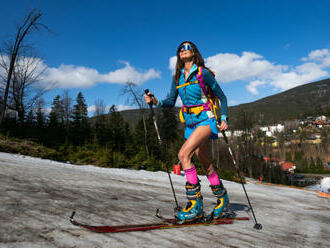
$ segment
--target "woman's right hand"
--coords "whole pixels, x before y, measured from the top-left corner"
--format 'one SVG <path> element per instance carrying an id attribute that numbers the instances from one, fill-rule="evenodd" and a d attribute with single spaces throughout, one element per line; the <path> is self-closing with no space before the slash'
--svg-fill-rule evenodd
<path id="1" fill-rule="evenodd" d="M 157 105 L 158 101 L 153 95 L 151 92 L 148 92 L 148 93 L 144 95 L 145 101 L 146 104 L 150 104 L 151 101 L 154 105 Z"/>

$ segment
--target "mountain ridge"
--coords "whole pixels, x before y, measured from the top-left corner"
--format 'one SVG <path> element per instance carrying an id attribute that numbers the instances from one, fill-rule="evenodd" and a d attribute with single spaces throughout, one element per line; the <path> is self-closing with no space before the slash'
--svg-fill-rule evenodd
<path id="1" fill-rule="evenodd" d="M 318 115 L 322 114 L 330 116 L 330 78 L 325 79 L 301 85 L 279 93 L 259 99 L 253 102 L 228 107 L 229 123 L 238 121 L 243 111 L 253 115 L 258 119 L 260 123 L 267 124 L 272 124 L 285 121 L 285 120 L 300 119 L 307 117 L 309 115 Z M 136 124 L 140 118 L 140 113 L 138 109 L 131 110 L 125 110 L 120 112 L 125 120 L 129 122 L 131 126 Z M 179 106 L 175 108 L 179 113 Z M 158 112 L 156 107 L 156 113 Z"/>

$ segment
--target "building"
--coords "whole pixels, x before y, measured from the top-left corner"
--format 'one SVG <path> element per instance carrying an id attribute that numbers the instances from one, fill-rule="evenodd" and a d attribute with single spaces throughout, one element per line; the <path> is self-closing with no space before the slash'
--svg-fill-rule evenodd
<path id="1" fill-rule="evenodd" d="M 311 137 L 307 139 L 307 143 L 314 144 L 321 144 L 322 142 L 323 141 L 319 138 L 313 137 Z"/>
<path id="2" fill-rule="evenodd" d="M 260 127 L 260 130 L 265 133 L 266 136 L 271 137 L 277 132 L 284 132 L 284 125 L 279 124 L 275 126 L 264 127 Z"/>
<path id="3" fill-rule="evenodd" d="M 326 116 L 323 115 L 318 117 L 317 116 L 316 121 L 322 120 L 320 121 L 326 121 Z"/>
<path id="4" fill-rule="evenodd" d="M 324 170 L 330 170 L 330 162 L 326 163 L 328 164 L 324 164 Z"/>
<path id="5" fill-rule="evenodd" d="M 272 133 L 273 134 L 276 132 L 283 132 L 284 130 L 284 125 L 279 124 L 275 126 L 270 126 L 269 129 Z"/>
<path id="6" fill-rule="evenodd" d="M 281 169 L 283 172 L 294 173 L 295 168 L 296 170 L 296 166 L 295 164 L 291 162 L 284 161 L 280 164 L 281 168 Z"/>
<path id="7" fill-rule="evenodd" d="M 236 131 L 231 132 L 233 131 L 226 131 L 226 136 L 229 137 L 233 136 L 238 137 L 239 137 L 243 135 L 243 131 L 241 130 L 234 130 Z M 222 136 L 221 132 L 218 132 L 218 137 L 222 137 Z"/>

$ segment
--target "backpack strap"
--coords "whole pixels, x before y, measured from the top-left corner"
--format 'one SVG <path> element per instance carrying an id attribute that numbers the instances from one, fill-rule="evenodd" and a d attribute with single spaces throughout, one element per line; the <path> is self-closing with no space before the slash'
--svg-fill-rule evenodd
<path id="1" fill-rule="evenodd" d="M 206 96 L 208 100 L 211 104 L 212 109 L 216 120 L 218 119 L 217 117 L 216 108 L 220 108 L 219 100 L 211 90 L 209 92 L 206 88 L 206 86 L 203 79 L 203 75 L 202 72 L 203 68 L 201 66 L 199 67 L 198 68 L 198 72 L 196 76 L 200 86 L 203 91 L 204 95 Z"/>
<path id="2" fill-rule="evenodd" d="M 176 88 L 179 89 L 179 88 L 189 86 L 189 85 L 199 83 L 199 82 L 197 79 L 196 81 L 188 82 L 184 84 L 180 85 L 177 84 Z"/>
<path id="3" fill-rule="evenodd" d="M 201 66 L 198 67 L 198 72 L 196 76 L 200 86 L 202 89 L 205 96 L 208 97 L 208 92 L 205 85 L 203 78 L 202 71 L 203 70 Z"/>

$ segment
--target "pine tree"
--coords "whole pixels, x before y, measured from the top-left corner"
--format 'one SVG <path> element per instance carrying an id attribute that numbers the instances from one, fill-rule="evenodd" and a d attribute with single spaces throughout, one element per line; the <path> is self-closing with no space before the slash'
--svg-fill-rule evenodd
<path id="1" fill-rule="evenodd" d="M 69 135 L 73 144 L 78 145 L 82 145 L 90 138 L 91 130 L 88 119 L 88 114 L 87 105 L 84 98 L 83 93 L 79 92 L 76 99 L 76 103 L 73 108 L 72 115 L 73 122 L 70 130 L 70 134 Z"/>
<path id="2" fill-rule="evenodd" d="M 285 160 L 288 161 L 292 162 L 293 160 L 292 161 L 292 156 L 291 151 L 287 151 L 285 154 Z"/>
<path id="3" fill-rule="evenodd" d="M 65 125 L 66 130 L 68 130 L 70 126 L 72 112 L 71 99 L 69 95 L 69 91 L 67 90 L 65 90 L 62 97 L 63 115 L 64 127 Z"/>
<path id="4" fill-rule="evenodd" d="M 301 162 L 301 164 L 300 168 L 304 171 L 308 170 L 309 166 L 308 167 L 308 162 L 307 158 L 303 158 Z"/>
<path id="5" fill-rule="evenodd" d="M 295 151 L 294 154 L 294 158 L 295 162 L 298 162 L 302 160 L 303 159 L 303 155 L 301 151 Z"/>
<path id="6" fill-rule="evenodd" d="M 38 104 L 36 113 L 36 117 L 37 127 L 39 128 L 43 128 L 45 124 L 45 116 L 43 110 L 43 101 L 39 101 Z"/>
<path id="7" fill-rule="evenodd" d="M 58 94 L 53 100 L 51 111 L 49 117 L 49 127 L 47 135 L 46 133 L 47 138 L 44 139 L 45 143 L 52 146 L 56 146 L 64 142 L 65 132 L 63 124 L 64 120 L 63 113 L 63 107 L 62 103 L 61 98 Z"/>
<path id="8" fill-rule="evenodd" d="M 50 119 L 49 126 L 52 128 L 57 128 L 63 125 L 64 118 L 63 115 L 63 107 L 60 95 L 57 95 L 53 100 L 53 101 L 49 118 Z"/>
<path id="9" fill-rule="evenodd" d="M 33 127 L 33 126 L 35 122 L 35 116 L 33 112 L 33 109 L 31 109 L 28 113 L 26 117 L 26 123 L 25 123 L 27 127 Z"/>
<path id="10" fill-rule="evenodd" d="M 45 140 L 47 136 L 45 134 L 48 132 L 45 132 L 45 127 L 46 123 L 45 115 L 43 111 L 43 103 L 44 103 L 42 99 L 40 99 L 37 104 L 36 117 L 36 133 L 35 131 L 36 136 L 40 142 L 44 143 L 44 139 Z"/>
<path id="11" fill-rule="evenodd" d="M 162 108 L 161 111 L 161 117 L 159 121 L 160 125 L 160 131 L 162 139 L 167 143 L 173 143 L 178 137 L 178 122 L 175 109 L 173 108 Z"/>
<path id="12" fill-rule="evenodd" d="M 110 131 L 111 140 L 109 140 L 109 145 L 110 143 L 114 151 L 122 152 L 122 154 L 125 150 L 126 143 L 128 142 L 129 131 L 128 126 L 121 115 L 117 110 L 115 106 L 116 105 L 112 105 L 109 111 L 109 127 L 108 127 Z"/>
<path id="13" fill-rule="evenodd" d="M 318 157 L 317 156 L 316 165 L 316 169 L 321 170 L 323 169 L 323 165 L 322 160 Z"/>
<path id="14" fill-rule="evenodd" d="M 100 115 L 95 117 L 94 130 L 94 136 L 96 141 L 99 145 L 103 145 L 108 141 L 108 137 L 107 132 L 108 134 L 106 127 L 106 118 L 104 115 Z"/>
<path id="15" fill-rule="evenodd" d="M 315 169 L 316 167 L 313 157 L 311 157 L 310 160 L 310 167 L 308 168 L 312 169 Z"/>
<path id="16" fill-rule="evenodd" d="M 159 119 L 158 117 L 160 135 L 163 141 L 163 146 L 166 147 L 161 148 L 163 153 L 162 160 L 164 163 L 170 164 L 177 163 L 178 159 L 177 157 L 177 153 L 179 149 L 178 144 L 179 144 L 180 148 L 183 142 L 178 127 L 177 113 L 175 108 L 161 108 L 161 116 Z"/>

